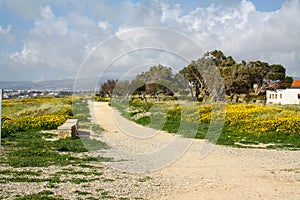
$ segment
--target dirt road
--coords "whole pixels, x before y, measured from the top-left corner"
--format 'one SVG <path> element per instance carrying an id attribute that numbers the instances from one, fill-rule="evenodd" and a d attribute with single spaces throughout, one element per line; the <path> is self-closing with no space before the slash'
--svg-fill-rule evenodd
<path id="1" fill-rule="evenodd" d="M 205 157 L 201 159 L 199 153 L 204 141 L 182 138 L 175 135 L 155 130 L 138 125 L 121 117 L 117 111 L 108 106 L 108 103 L 90 102 L 90 107 L 94 122 L 99 123 L 101 127 L 105 129 L 102 138 L 113 147 L 109 150 L 103 153 L 104 156 L 112 157 L 120 161 L 107 164 L 117 170 L 126 171 L 132 173 L 143 173 L 154 179 L 162 179 L 171 184 L 169 188 L 163 189 L 155 194 L 148 194 L 149 199 L 242 199 L 300 199 L 300 151 L 294 151 L 231 148 L 222 146 L 215 146 L 213 150 Z"/>

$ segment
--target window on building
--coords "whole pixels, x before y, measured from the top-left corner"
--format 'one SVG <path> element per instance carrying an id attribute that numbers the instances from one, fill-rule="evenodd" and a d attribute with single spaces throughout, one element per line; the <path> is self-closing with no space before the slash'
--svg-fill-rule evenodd
<path id="1" fill-rule="evenodd" d="M 272 94 L 272 99 L 274 99 L 274 94 Z"/>
<path id="2" fill-rule="evenodd" d="M 280 99 L 282 99 L 282 94 L 280 94 Z"/>
<path id="3" fill-rule="evenodd" d="M 275 99 L 277 99 L 277 94 L 275 94 Z"/>
<path id="4" fill-rule="evenodd" d="M 300 99 L 300 94 L 298 94 L 298 99 Z"/>

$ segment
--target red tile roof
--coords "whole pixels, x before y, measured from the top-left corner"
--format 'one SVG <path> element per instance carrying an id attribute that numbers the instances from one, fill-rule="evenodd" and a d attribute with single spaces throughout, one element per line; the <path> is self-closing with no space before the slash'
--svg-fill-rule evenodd
<path id="1" fill-rule="evenodd" d="M 294 80 L 291 86 L 292 87 L 298 87 L 296 88 L 300 87 L 300 80 Z"/>

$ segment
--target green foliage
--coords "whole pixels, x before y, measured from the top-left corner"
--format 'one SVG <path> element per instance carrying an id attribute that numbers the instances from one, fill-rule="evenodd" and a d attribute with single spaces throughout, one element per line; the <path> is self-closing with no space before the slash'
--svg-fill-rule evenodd
<path id="1" fill-rule="evenodd" d="M 210 52 L 206 52 L 201 58 L 196 61 L 192 61 L 189 65 L 180 70 L 179 74 L 183 75 L 187 81 L 193 85 L 184 84 L 187 89 L 189 87 L 192 93 L 192 87 L 195 91 L 195 97 L 201 97 L 201 100 L 205 100 L 207 96 L 216 96 L 210 92 L 212 88 L 219 90 L 223 88 L 216 88 L 219 86 L 215 82 L 221 82 L 225 87 L 226 94 L 230 96 L 238 96 L 242 94 L 248 94 L 255 93 L 256 95 L 263 94 L 266 90 L 271 88 L 276 89 L 289 88 L 293 80 L 291 77 L 286 76 L 286 70 L 284 66 L 277 64 L 269 65 L 268 63 L 259 61 L 251 61 L 247 62 L 243 60 L 241 63 L 237 63 L 231 56 L 226 57 L 222 51 L 216 50 Z M 182 79 L 180 75 L 175 75 L 179 81 Z M 217 95 L 221 97 L 222 92 Z M 185 87 L 181 85 L 180 88 Z"/>
<path id="2" fill-rule="evenodd" d="M 57 129 L 57 127 L 65 122 L 72 114 L 70 97 L 62 99 L 57 99 L 53 98 L 49 99 L 37 99 L 13 100 L 5 101 L 4 106 L 9 108 L 4 112 L 4 116 L 2 118 L 2 138 L 9 137 L 8 141 L 13 138 L 20 138 L 16 145 L 24 147 L 36 145 L 34 147 L 44 147 L 46 142 L 40 139 L 42 136 L 35 132 L 42 130 Z M 95 140 L 87 140 L 85 139 L 81 140 L 67 139 L 52 142 L 52 148 L 55 148 L 60 151 L 79 152 L 83 152 L 87 151 L 82 142 L 84 142 L 85 146 L 89 146 L 90 150 L 96 150 L 99 148 L 107 148 L 107 145 Z M 73 116 L 79 119 L 80 124 L 86 124 L 90 125 L 88 102 L 79 97 L 75 97 L 73 101 L 73 110 L 75 115 Z M 92 128 L 96 133 L 101 133 L 102 129 L 98 125 L 92 124 Z M 24 110 L 20 109 L 20 104 L 24 104 Z M 9 112 L 10 109 L 18 112 Z M 42 137 L 46 137 L 45 133 Z"/>
<path id="3" fill-rule="evenodd" d="M 78 184 L 90 182 L 97 180 L 99 180 L 99 178 L 88 179 L 86 178 L 74 178 L 70 180 L 71 183 Z"/>
<path id="4" fill-rule="evenodd" d="M 143 178 L 139 178 L 138 181 L 141 182 L 145 182 L 152 179 L 150 176 L 146 176 Z"/>
<path id="5" fill-rule="evenodd" d="M 53 195 L 54 193 L 50 191 L 46 191 L 48 190 L 44 191 L 43 191 L 39 193 L 35 194 L 26 195 L 22 197 L 15 198 L 15 200 L 63 200 L 62 198 L 54 197 L 48 195 Z"/>
<path id="6" fill-rule="evenodd" d="M 135 108 L 140 108 L 142 112 L 147 112 L 154 104 L 154 102 L 144 102 L 143 100 L 139 99 L 135 99 L 129 102 L 129 106 L 131 106 Z"/>
<path id="7" fill-rule="evenodd" d="M 34 150 L 25 149 L 21 150 L 18 150 L 11 152 L 7 154 L 7 161 L 4 163 L 8 164 L 13 167 L 46 167 L 50 165 L 68 165 L 74 163 L 71 161 L 76 161 L 80 160 L 76 158 L 69 155 L 62 155 L 56 152 L 47 152 L 38 150 Z"/>
<path id="8" fill-rule="evenodd" d="M 26 170 L 22 171 L 6 170 L 0 170 L 0 174 L 3 175 L 10 175 L 18 177 L 21 176 L 26 176 L 24 175 L 31 176 L 41 176 L 41 172 L 40 171 L 38 172 Z"/>
<path id="9" fill-rule="evenodd" d="M 181 119 L 181 107 L 179 106 L 174 106 L 174 108 L 172 109 L 168 109 L 166 113 L 168 121 L 169 120 L 176 121 L 180 121 Z"/>
<path id="10" fill-rule="evenodd" d="M 102 198 L 107 199 L 113 199 L 114 197 L 109 195 L 109 192 L 108 191 L 104 191 L 100 193 L 102 196 Z"/>
<path id="11" fill-rule="evenodd" d="M 101 134 L 100 133 L 105 129 L 102 128 L 97 124 L 92 123 L 94 124 L 92 124 L 92 129 L 94 132 L 95 133 Z"/>
<path id="12" fill-rule="evenodd" d="M 74 175 L 79 175 L 88 176 L 93 175 L 98 176 L 103 175 L 103 172 L 91 171 L 75 171 L 68 169 L 66 170 L 64 170 L 56 173 L 53 175 L 62 175 L 60 174 L 69 175 L 67 174 Z"/>
<path id="13" fill-rule="evenodd" d="M 108 97 L 95 96 L 95 101 L 102 102 L 110 102 L 110 98 Z"/>
<path id="14" fill-rule="evenodd" d="M 11 134 L 18 132 L 22 132 L 27 131 L 32 129 L 39 130 L 46 130 L 55 129 L 62 124 L 69 118 L 72 117 L 72 114 L 70 102 L 70 98 L 68 97 L 55 99 L 53 98 L 37 98 L 33 99 L 13 100 L 5 100 L 3 103 L 2 131 L 2 136 L 3 138 L 7 137 Z"/>
<path id="15" fill-rule="evenodd" d="M 74 117 L 74 118 L 79 120 L 79 122 L 84 123 L 90 122 L 89 118 L 90 116 L 89 111 L 88 104 L 86 100 L 78 99 L 74 99 L 73 102 L 72 106 Z"/>
<path id="16" fill-rule="evenodd" d="M 115 180 L 114 179 L 106 178 L 102 180 L 104 181 L 102 182 L 114 182 Z"/>
<path id="17" fill-rule="evenodd" d="M 67 139 L 52 141 L 47 141 L 43 139 L 44 134 L 37 131 L 30 131 L 26 132 L 21 132 L 15 133 L 11 135 L 3 140 L 3 145 L 7 148 L 11 148 L 11 150 L 4 155 L 7 158 L 0 161 L 14 167 L 45 167 L 51 165 L 60 165 L 62 166 L 84 162 L 96 161 L 99 159 L 95 158 L 86 157 L 81 159 L 70 155 L 69 153 L 88 152 L 86 146 L 91 150 L 97 150 L 109 147 L 103 142 L 90 139 Z M 61 154 L 58 152 L 65 152 L 68 154 Z"/>
<path id="18" fill-rule="evenodd" d="M 252 104 L 228 104 L 226 107 L 226 111 L 225 126 L 220 137 L 217 142 L 217 144 L 228 145 L 240 147 L 245 147 L 239 144 L 252 144 L 256 145 L 262 143 L 268 148 L 275 148 L 300 149 L 300 125 L 299 121 L 300 111 L 299 106 L 282 106 L 272 107 L 260 106 Z M 189 107 L 175 106 L 171 103 L 164 103 L 160 102 L 161 106 L 164 106 L 166 110 L 165 123 L 161 129 L 173 133 L 178 133 L 179 127 L 184 122 L 187 126 L 190 122 L 193 127 L 195 127 L 195 119 L 199 119 L 198 130 L 197 134 L 186 132 L 179 132 L 185 137 L 192 137 L 202 139 L 206 137 L 210 125 L 213 105 L 211 104 L 199 104 L 197 111 L 190 109 L 189 112 Z M 140 113 L 148 112 L 152 111 L 150 104 L 139 100 L 135 100 L 130 103 L 130 107 L 120 111 L 127 114 L 131 120 L 146 126 L 151 125 L 151 117 L 145 116 L 135 119 L 133 118 Z M 134 111 L 132 114 L 127 112 Z M 121 105 L 118 109 L 122 109 Z"/>
<path id="19" fill-rule="evenodd" d="M 7 137 L 8 135 L 16 132 L 20 132 L 27 131 L 32 129 L 39 130 L 48 130 L 55 129 L 59 126 L 63 124 L 70 116 L 66 115 L 62 115 L 50 114 L 52 115 L 31 116 L 26 116 L 18 118 L 14 118 L 5 116 L 3 118 L 2 128 L 3 132 L 3 137 Z"/>
<path id="20" fill-rule="evenodd" d="M 108 95 L 109 97 L 113 97 L 112 96 L 114 92 L 115 87 L 118 81 L 119 80 L 114 80 L 110 79 L 105 82 L 101 84 L 99 94 L 101 97 L 105 97 L 105 95 Z"/>
<path id="21" fill-rule="evenodd" d="M 103 142 L 97 140 L 89 139 L 81 138 L 83 139 L 69 138 L 67 139 L 63 139 L 55 141 L 52 142 L 53 147 L 55 147 L 58 151 L 69 152 L 74 152 L 78 153 L 83 152 L 87 152 L 88 150 L 92 151 L 94 150 L 105 149 L 109 148 L 107 144 Z"/>
<path id="22" fill-rule="evenodd" d="M 29 99 L 22 101 L 7 101 L 5 115 L 3 119 L 8 128 L 9 132 L 2 141 L 4 150 L 0 157 L 0 165 L 5 167 L 10 166 L 15 168 L 28 167 L 35 167 L 30 170 L 8 169 L 0 170 L 0 183 L 7 184 L 14 182 L 21 183 L 46 183 L 44 188 L 59 188 L 61 183 L 69 182 L 76 184 L 85 183 L 101 179 L 96 176 L 101 176 L 103 173 L 94 169 L 101 169 L 101 167 L 94 167 L 95 162 L 113 161 L 109 158 L 84 156 L 78 156 L 79 153 L 108 148 L 108 145 L 100 141 L 89 139 L 76 139 L 72 138 L 56 140 L 57 135 L 50 132 L 40 131 L 40 129 L 50 129 L 58 127 L 54 127 L 47 126 L 47 123 L 53 122 L 53 117 L 61 117 L 64 113 L 68 119 L 71 115 L 70 111 L 71 105 L 71 101 L 62 102 L 55 99 Z M 76 106 L 77 117 L 81 120 L 92 126 L 93 130 L 99 133 L 103 130 L 98 125 L 92 124 L 89 120 L 89 111 L 87 107 L 87 102 L 77 97 L 74 102 Z M 19 196 L 15 199 L 42 199 L 57 200 L 62 199 L 55 196 L 52 191 L 46 190 L 36 194 L 32 194 L 23 196 Z M 67 166 L 68 171 L 61 171 L 45 177 L 42 170 L 35 170 L 39 167 L 47 167 L 52 165 L 63 166 Z M 75 166 L 85 168 L 84 171 L 76 170 L 69 170 L 69 166 Z M 77 195 L 88 195 L 89 193 L 81 190 Z M 67 179 L 60 179 L 62 174 L 67 174 Z M 23 109 L 20 106 L 21 103 L 25 103 Z M 51 115 L 52 119 L 45 117 Z M 86 171 L 89 169 L 93 169 L 93 171 Z M 111 198 L 108 196 L 102 198 Z M 11 112 L 12 109 L 16 112 Z"/>
<path id="23" fill-rule="evenodd" d="M 142 117 L 134 121 L 137 123 L 142 125 L 147 126 L 151 123 L 151 118 L 147 116 L 143 117 Z"/>

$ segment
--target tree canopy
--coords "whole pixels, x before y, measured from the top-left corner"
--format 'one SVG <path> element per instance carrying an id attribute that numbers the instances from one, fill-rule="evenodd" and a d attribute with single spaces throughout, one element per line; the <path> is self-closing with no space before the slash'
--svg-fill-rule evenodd
<path id="1" fill-rule="evenodd" d="M 173 75 L 172 68 L 160 65 L 150 67 L 150 69 L 137 75 L 133 80 L 120 81 L 114 80 L 108 80 L 100 86 L 100 96 L 106 95 L 113 96 L 113 90 L 116 95 L 122 95 L 127 97 L 130 94 L 137 94 L 145 98 L 145 95 L 155 96 L 159 98 L 158 94 L 173 95 L 175 91 L 185 95 L 187 91 L 190 91 L 191 95 L 199 100 L 205 100 L 209 98 L 212 101 L 224 100 L 226 94 L 233 99 L 235 95 L 237 99 L 240 95 L 244 94 L 264 95 L 266 90 L 270 89 L 274 90 L 287 88 L 291 86 L 293 79 L 286 75 L 286 68 L 279 64 L 270 64 L 266 62 L 258 61 L 251 61 L 247 62 L 243 59 L 240 64 L 234 60 L 231 56 L 227 56 L 220 50 L 213 51 L 204 53 L 202 57 L 195 61 L 191 61 L 191 63 L 181 69 L 177 74 Z"/>
<path id="2" fill-rule="evenodd" d="M 163 66 L 159 64 L 160 65 L 149 67 L 151 68 L 147 71 L 137 75 L 133 81 L 132 80 L 133 85 L 134 83 L 139 85 L 135 91 L 135 93 L 142 94 L 147 94 L 153 96 L 153 95 L 157 96 L 160 92 L 161 93 L 169 95 L 174 95 L 174 94 L 171 88 L 172 88 L 172 84 L 174 83 L 174 79 L 172 71 L 173 70 L 169 67 Z"/>
<path id="3" fill-rule="evenodd" d="M 221 50 L 215 50 L 211 52 L 207 52 L 197 61 L 193 61 L 187 66 L 183 68 L 180 72 L 189 82 L 189 86 L 194 88 L 197 98 L 210 95 L 210 91 L 209 86 L 215 81 L 223 81 L 223 85 L 225 86 L 225 92 L 233 98 L 233 96 L 238 96 L 242 94 L 248 94 L 253 93 L 256 95 L 263 95 L 267 89 L 283 89 L 289 87 L 293 80 L 291 77 L 286 76 L 286 70 L 281 64 L 275 64 L 269 65 L 268 63 L 259 61 L 251 61 L 247 62 L 243 60 L 241 63 L 237 63 L 231 56 L 226 56 Z M 216 80 L 217 74 L 213 74 L 212 72 L 214 68 L 217 69 L 222 79 Z"/>
<path id="4" fill-rule="evenodd" d="M 112 97 L 114 91 L 115 85 L 116 87 L 117 80 L 114 80 L 110 79 L 105 82 L 101 84 L 99 93 L 100 95 L 100 96 L 104 97 L 105 95 L 109 95 L 107 96 Z"/>

